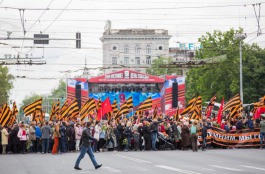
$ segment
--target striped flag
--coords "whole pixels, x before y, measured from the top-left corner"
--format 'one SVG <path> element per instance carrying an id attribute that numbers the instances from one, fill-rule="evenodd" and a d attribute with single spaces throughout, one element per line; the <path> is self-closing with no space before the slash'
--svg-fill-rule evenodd
<path id="1" fill-rule="evenodd" d="M 96 109 L 97 106 L 95 100 L 93 99 L 88 99 L 86 103 L 84 104 L 80 110 L 80 118 L 82 122 L 88 114 L 95 109 Z"/>
<path id="2" fill-rule="evenodd" d="M 33 113 L 35 113 L 33 112 L 37 109 L 41 109 L 42 107 L 42 98 L 38 100 L 37 100 L 30 104 L 24 107 L 23 110 L 25 115 L 29 115 Z"/>
<path id="3" fill-rule="evenodd" d="M 79 115 L 79 109 L 78 102 L 76 99 L 71 103 L 69 108 L 70 108 L 68 115 L 69 120 L 70 119 L 74 119 L 78 117 Z"/>
<path id="4" fill-rule="evenodd" d="M 57 103 L 53 102 L 52 107 L 51 114 L 50 112 L 50 117 L 49 121 L 55 120 L 54 119 L 56 116 L 55 112 L 56 108 L 55 110 L 56 106 L 56 104 Z"/>
<path id="5" fill-rule="evenodd" d="M 179 121 L 180 119 L 179 107 L 177 107 L 176 114 L 175 112 L 174 119 L 175 121 Z"/>
<path id="6" fill-rule="evenodd" d="M 197 98 L 195 97 L 193 97 L 188 103 L 187 107 L 182 111 L 181 115 L 185 115 L 189 113 L 190 113 L 191 109 L 193 108 L 196 103 Z"/>
<path id="7" fill-rule="evenodd" d="M 127 102 L 127 105 L 128 109 L 133 109 L 133 100 L 132 96 L 128 98 L 126 102 Z"/>
<path id="8" fill-rule="evenodd" d="M 137 110 L 138 111 L 144 111 L 145 110 L 152 109 L 152 101 L 151 97 L 152 96 L 148 97 L 145 101 L 141 103 Z"/>
<path id="9" fill-rule="evenodd" d="M 124 102 L 115 116 L 115 120 L 119 119 L 122 115 L 127 115 L 129 112 L 129 110 L 127 106 L 127 102 Z"/>
<path id="10" fill-rule="evenodd" d="M 212 109 L 213 108 L 217 97 L 215 96 L 217 95 L 213 96 L 209 102 L 209 103 L 206 108 L 205 113 L 205 114 L 207 118 L 211 115 Z"/>
<path id="11" fill-rule="evenodd" d="M 113 115 L 116 115 L 118 111 L 118 107 L 117 104 L 116 99 L 115 99 L 112 104 L 112 109 Z"/>
<path id="12" fill-rule="evenodd" d="M 3 108 L 2 109 L 2 114 L 0 122 L 1 125 L 4 126 L 9 123 L 10 119 L 12 115 L 12 112 L 10 108 L 7 104 L 4 104 Z"/>
<path id="13" fill-rule="evenodd" d="M 158 111 L 157 104 L 153 112 L 153 119 L 157 118 L 155 119 L 157 119 L 158 115 Z"/>
<path id="14" fill-rule="evenodd" d="M 18 109 L 15 101 L 13 103 L 12 111 L 12 115 L 16 118 L 18 113 Z"/>
<path id="15" fill-rule="evenodd" d="M 193 106 L 190 111 L 189 113 L 191 113 L 190 119 L 195 119 L 197 120 L 202 119 L 201 110 L 202 112 L 202 100 L 201 96 L 199 96 L 195 99 L 197 100 L 193 103 Z"/>
<path id="16" fill-rule="evenodd" d="M 233 108 L 241 104 L 240 103 L 241 101 L 240 100 L 240 96 L 241 95 L 237 94 L 231 98 L 225 105 L 223 109 L 223 111 L 231 110 Z"/>
<path id="17" fill-rule="evenodd" d="M 65 113 L 65 111 L 68 107 L 68 100 L 66 100 L 60 110 L 60 114 L 61 116 L 64 111 Z"/>

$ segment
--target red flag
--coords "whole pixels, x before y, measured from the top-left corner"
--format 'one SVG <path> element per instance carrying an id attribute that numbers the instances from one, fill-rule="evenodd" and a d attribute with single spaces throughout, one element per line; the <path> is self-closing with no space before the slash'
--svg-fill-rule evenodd
<path id="1" fill-rule="evenodd" d="M 258 108 L 256 112 L 257 113 L 255 113 L 253 118 L 256 119 L 260 118 L 260 115 L 263 113 L 265 113 L 265 107 L 258 107 Z"/>
<path id="2" fill-rule="evenodd" d="M 208 106 L 208 110 L 206 112 L 206 118 L 208 118 L 211 114 L 213 106 Z"/>
<path id="3" fill-rule="evenodd" d="M 220 125 L 221 123 L 222 118 L 222 114 L 224 103 L 224 98 L 222 98 L 221 104 L 218 112 L 217 121 Z"/>
<path id="4" fill-rule="evenodd" d="M 112 108 L 109 97 L 108 98 L 107 97 L 103 103 L 102 101 L 101 108 L 98 109 L 98 111 L 97 120 L 101 120 L 102 116 L 103 116 L 107 113 L 111 112 L 112 110 Z"/>

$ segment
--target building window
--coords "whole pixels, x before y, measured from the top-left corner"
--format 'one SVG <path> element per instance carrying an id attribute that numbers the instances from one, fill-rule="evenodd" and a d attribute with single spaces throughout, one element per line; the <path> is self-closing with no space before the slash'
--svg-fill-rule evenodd
<path id="1" fill-rule="evenodd" d="M 135 64 L 140 65 L 140 57 L 135 57 Z"/>
<path id="2" fill-rule="evenodd" d="M 127 65 L 129 64 L 129 57 L 124 57 L 124 64 Z"/>
<path id="3" fill-rule="evenodd" d="M 129 49 L 128 45 L 125 45 L 124 50 L 124 54 L 129 54 Z"/>
<path id="4" fill-rule="evenodd" d="M 146 64 L 150 65 L 151 63 L 151 56 L 147 56 L 146 59 Z"/>
<path id="5" fill-rule="evenodd" d="M 159 45 L 161 46 L 158 46 L 158 50 L 163 50 L 163 46 Z"/>
<path id="6" fill-rule="evenodd" d="M 113 45 L 112 50 L 117 50 L 117 48 L 118 47 L 114 46 Z"/>
<path id="7" fill-rule="evenodd" d="M 135 48 L 135 53 L 136 55 L 140 55 L 140 48 L 137 44 Z"/>
<path id="8" fill-rule="evenodd" d="M 148 45 L 146 47 L 146 54 L 149 55 L 151 54 L 151 47 L 152 46 Z"/>
<path id="9" fill-rule="evenodd" d="M 112 57 L 112 63 L 113 65 L 117 65 L 117 57 Z"/>

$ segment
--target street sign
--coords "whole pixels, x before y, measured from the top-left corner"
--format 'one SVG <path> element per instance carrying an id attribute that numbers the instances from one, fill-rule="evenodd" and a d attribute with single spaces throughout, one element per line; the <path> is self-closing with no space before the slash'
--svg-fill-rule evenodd
<path id="1" fill-rule="evenodd" d="M 49 44 L 49 35 L 47 34 L 34 34 L 34 44 Z"/>

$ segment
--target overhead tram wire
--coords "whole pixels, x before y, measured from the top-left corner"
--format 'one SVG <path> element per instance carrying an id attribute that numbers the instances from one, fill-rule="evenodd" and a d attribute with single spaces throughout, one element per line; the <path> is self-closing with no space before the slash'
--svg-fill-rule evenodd
<path id="1" fill-rule="evenodd" d="M 219 8 L 234 7 L 238 7 L 242 6 L 244 7 L 253 5 L 253 3 L 249 4 L 236 4 L 218 5 L 211 5 L 195 6 L 191 6 L 173 7 L 167 7 L 151 8 L 153 7 L 147 8 L 135 8 L 111 9 L 94 9 L 82 8 L 70 9 L 62 8 L 64 9 L 58 8 L 49 9 L 39 8 L 25 8 L 11 7 L 5 6 L 7 7 L 0 7 L 0 9 L 3 8 L 1 9 L 19 10 L 32 10 L 30 11 L 46 10 L 44 9 L 51 11 L 62 11 L 60 10 L 67 11 L 137 11 L 156 10 L 165 10 L 184 9 L 191 9 L 210 8 Z M 265 2 L 260 2 L 260 4 L 264 4 Z"/>
<path id="2" fill-rule="evenodd" d="M 51 23 L 45 28 L 43 32 L 46 32 L 51 26 L 61 15 L 63 13 L 73 0 L 70 0 L 67 5 L 66 5 L 64 9 L 61 9 L 61 11 Z M 50 10 L 50 9 L 49 8 L 49 10 Z"/>

